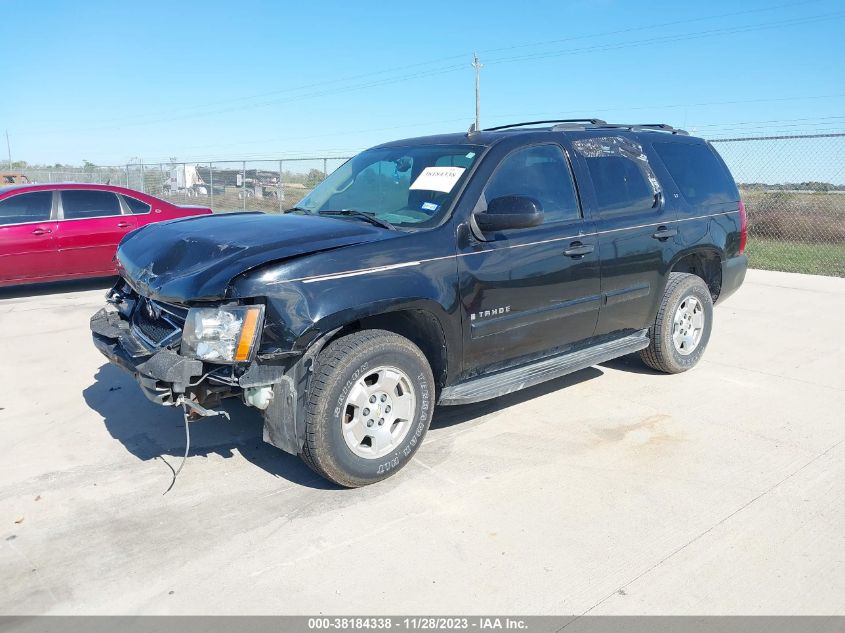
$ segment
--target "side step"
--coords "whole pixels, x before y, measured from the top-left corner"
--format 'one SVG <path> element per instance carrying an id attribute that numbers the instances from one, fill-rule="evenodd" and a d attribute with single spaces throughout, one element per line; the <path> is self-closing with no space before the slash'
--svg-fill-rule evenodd
<path id="1" fill-rule="evenodd" d="M 504 395 L 631 353 L 644 349 L 649 345 L 648 330 L 641 330 L 634 334 L 606 342 L 587 348 L 541 359 L 530 364 L 479 377 L 444 389 L 439 402 L 442 405 L 457 405 L 477 402 Z"/>

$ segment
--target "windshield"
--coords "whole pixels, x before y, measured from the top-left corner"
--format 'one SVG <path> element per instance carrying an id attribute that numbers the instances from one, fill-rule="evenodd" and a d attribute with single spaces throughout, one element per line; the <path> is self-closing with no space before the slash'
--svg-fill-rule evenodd
<path id="1" fill-rule="evenodd" d="M 420 228 L 435 226 L 441 222 L 473 163 L 481 151 L 482 147 L 470 145 L 421 145 L 423 146 L 380 148 L 367 150 L 348 161 L 330 175 L 296 206 L 297 210 L 315 214 L 323 212 L 350 210 L 368 213 L 397 227 Z"/>

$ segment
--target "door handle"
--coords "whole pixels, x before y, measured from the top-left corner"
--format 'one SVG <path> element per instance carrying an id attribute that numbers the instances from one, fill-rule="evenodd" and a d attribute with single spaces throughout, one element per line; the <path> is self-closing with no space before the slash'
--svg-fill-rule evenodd
<path id="1" fill-rule="evenodd" d="M 52 230 L 50 229 L 37 228 L 32 231 L 32 234 L 38 236 L 46 234 L 52 233 Z"/>
<path id="2" fill-rule="evenodd" d="M 571 243 L 569 248 L 564 251 L 564 255 L 575 258 L 581 257 L 594 251 L 594 245 L 588 244 L 582 244 L 579 240 Z"/>
<path id="3" fill-rule="evenodd" d="M 668 239 L 668 238 L 676 236 L 678 232 L 676 228 L 668 228 L 664 226 L 660 226 L 657 231 L 653 234 L 653 238 L 660 240 Z"/>
<path id="4" fill-rule="evenodd" d="M 117 224 L 117 227 L 121 228 L 125 228 L 129 226 L 129 223 L 124 221 L 122 221 Z"/>

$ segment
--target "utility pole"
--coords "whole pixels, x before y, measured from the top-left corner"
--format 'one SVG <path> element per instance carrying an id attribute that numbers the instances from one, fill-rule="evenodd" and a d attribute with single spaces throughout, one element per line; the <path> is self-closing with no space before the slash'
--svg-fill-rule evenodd
<path id="1" fill-rule="evenodd" d="M 475 129 L 480 132 L 480 71 L 483 66 L 479 60 L 477 54 L 474 54 L 473 62 L 472 65 L 475 70 Z"/>
<path id="2" fill-rule="evenodd" d="M 5 133 L 7 145 L 8 159 L 9 169 L 11 172 L 12 166 L 12 161 L 11 154 L 9 137 L 8 130 L 5 130 Z"/>

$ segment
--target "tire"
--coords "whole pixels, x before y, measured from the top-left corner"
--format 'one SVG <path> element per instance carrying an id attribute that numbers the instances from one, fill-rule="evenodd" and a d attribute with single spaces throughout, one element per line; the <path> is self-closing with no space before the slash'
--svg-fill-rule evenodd
<path id="1" fill-rule="evenodd" d="M 654 324 L 649 331 L 650 345 L 639 353 L 644 364 L 658 371 L 673 374 L 689 370 L 699 362 L 709 341 L 713 319 L 713 306 L 711 294 L 707 286 L 701 278 L 693 274 L 672 272 L 669 277 Z"/>
<path id="2" fill-rule="evenodd" d="M 435 386 L 430 366 L 421 350 L 406 338 L 385 330 L 365 330 L 342 337 L 329 344 L 317 357 L 306 404 L 306 436 L 301 457 L 315 472 L 344 487 L 357 487 L 378 482 L 395 473 L 409 462 L 420 445 L 430 424 L 434 405 Z"/>

